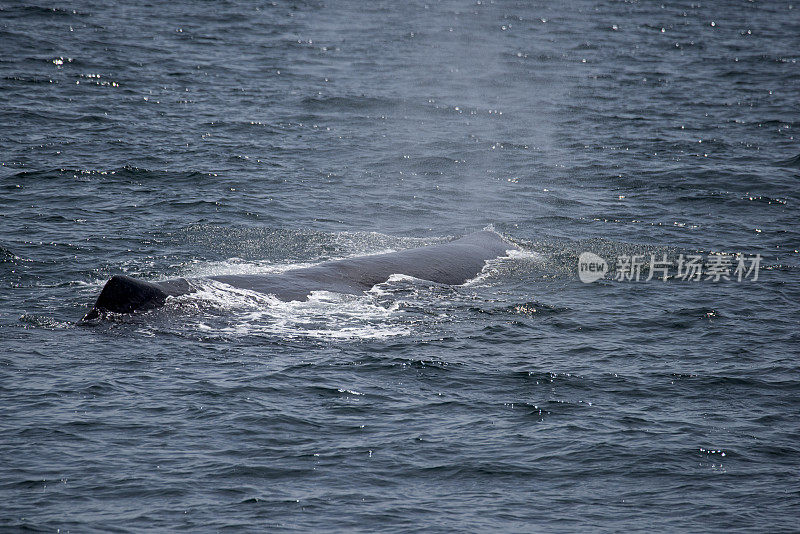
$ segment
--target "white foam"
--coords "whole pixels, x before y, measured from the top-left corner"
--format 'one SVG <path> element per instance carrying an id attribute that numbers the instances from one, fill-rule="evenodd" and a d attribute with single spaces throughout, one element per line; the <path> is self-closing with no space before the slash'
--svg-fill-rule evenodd
<path id="1" fill-rule="evenodd" d="M 280 273 L 288 270 L 309 267 L 317 264 L 315 263 L 307 263 L 275 264 L 266 260 L 262 261 L 246 261 L 239 258 L 230 258 L 226 260 L 200 263 L 195 263 L 185 268 L 182 276 L 186 278 L 200 278 L 225 275 L 268 274 Z"/>
<path id="2" fill-rule="evenodd" d="M 333 340 L 382 339 L 411 334 L 411 330 L 400 319 L 399 303 L 395 303 L 388 306 L 379 305 L 370 295 L 346 295 L 325 291 L 313 291 L 307 301 L 284 302 L 273 296 L 234 287 L 215 281 L 203 281 L 197 285 L 197 291 L 169 300 L 177 306 L 194 308 L 201 313 L 197 319 L 198 327 L 205 331 L 216 330 L 223 335 L 264 335 L 286 339 L 329 339 Z M 219 315 L 224 311 L 227 319 L 217 327 L 211 326 L 219 321 L 209 320 L 208 313 Z"/>
<path id="3" fill-rule="evenodd" d="M 466 287 L 482 284 L 499 275 L 505 268 L 521 262 L 525 263 L 530 262 L 541 263 L 546 259 L 543 254 L 531 251 L 518 249 L 510 249 L 506 251 L 506 255 L 496 258 L 487 261 L 482 270 L 477 276 L 462 285 Z"/>
<path id="4" fill-rule="evenodd" d="M 507 256 L 498 258 L 499 259 L 514 259 L 527 261 L 531 261 L 541 262 L 545 260 L 546 256 L 540 253 L 528 250 L 516 249 L 512 249 L 506 251 Z"/>
<path id="5" fill-rule="evenodd" d="M 248 261 L 234 257 L 222 261 L 204 262 L 196 262 L 186 267 L 181 275 L 186 278 L 202 278 L 214 276 L 229 275 L 270 274 L 281 273 L 290 270 L 299 269 L 317 266 L 325 261 L 332 261 L 328 259 L 316 262 L 283 263 L 276 264 L 267 260 L 257 261 Z M 394 248 L 386 248 L 365 255 L 367 256 L 396 252 Z M 362 257 L 366 254 L 355 254 L 331 259 L 336 260 L 347 259 L 353 257 Z"/>

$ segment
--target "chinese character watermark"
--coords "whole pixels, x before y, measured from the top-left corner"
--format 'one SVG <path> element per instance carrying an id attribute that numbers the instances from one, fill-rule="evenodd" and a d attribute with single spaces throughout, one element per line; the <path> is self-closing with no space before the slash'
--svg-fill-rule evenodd
<path id="1" fill-rule="evenodd" d="M 713 282 L 726 281 L 742 282 L 743 280 L 758 281 L 761 255 L 727 254 L 710 254 L 705 257 L 694 254 L 681 254 L 674 260 L 669 260 L 664 252 L 659 258 L 656 254 L 642 255 L 620 255 L 616 257 L 611 277 L 614 281 L 649 281 L 654 279 L 665 281 L 671 278 L 682 281 L 709 281 Z M 602 279 L 609 271 L 609 263 L 603 258 L 591 252 L 582 252 L 578 259 L 578 275 L 582 282 L 589 283 Z"/>

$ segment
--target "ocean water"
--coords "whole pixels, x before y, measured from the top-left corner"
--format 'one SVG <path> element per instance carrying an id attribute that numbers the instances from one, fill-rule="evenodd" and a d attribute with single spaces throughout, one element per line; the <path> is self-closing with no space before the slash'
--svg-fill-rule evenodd
<path id="1" fill-rule="evenodd" d="M 414 1 L 408 2 L 302 1 L 0 2 L 0 530 L 46 532 L 238 531 L 797 532 L 800 515 L 800 141 L 800 6 L 791 1 Z M 150 280 L 229 273 L 273 272 L 326 260 L 439 243 L 487 227 L 500 232 L 523 250 L 490 263 L 478 278 L 461 287 L 442 287 L 399 276 L 359 296 L 317 292 L 306 302 L 287 303 L 213 282 L 152 312 L 80 323 L 109 276 L 120 273 Z M 646 265 L 639 280 L 625 278 L 623 258 L 735 258 L 738 253 L 761 264 L 741 281 L 661 279 Z M 579 280 L 578 257 L 589 251 L 608 261 L 610 272 L 592 284 Z"/>

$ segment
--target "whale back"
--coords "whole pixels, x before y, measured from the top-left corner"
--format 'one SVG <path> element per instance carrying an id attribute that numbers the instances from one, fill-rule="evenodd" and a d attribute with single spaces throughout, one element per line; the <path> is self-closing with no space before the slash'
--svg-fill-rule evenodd
<path id="1" fill-rule="evenodd" d="M 324 290 L 342 293 L 358 294 L 388 280 L 390 276 L 398 274 L 446 285 L 460 285 L 473 278 L 481 272 L 487 261 L 506 254 L 507 250 L 518 248 L 504 240 L 499 234 L 489 231 L 481 231 L 447 243 L 403 250 L 395 252 L 328 261 L 312 267 L 291 270 L 272 275 L 231 275 L 215 276 L 210 278 L 233 286 L 271 294 L 282 300 L 305 300 L 311 291 Z"/>
<path id="2" fill-rule="evenodd" d="M 446 243 L 380 254 L 328 261 L 315 266 L 271 274 L 229 275 L 212 276 L 208 278 L 236 287 L 273 295 L 282 301 L 306 300 L 312 291 L 324 290 L 341 293 L 359 294 L 388 279 L 395 274 L 406 275 L 440 284 L 459 285 L 477 276 L 483 269 L 487 261 L 505 255 L 508 250 L 517 248 L 492 231 L 480 231 Z M 157 282 L 140 281 L 124 275 L 116 275 L 107 282 L 92 309 L 83 319 L 94 319 L 103 311 L 118 313 L 129 313 L 161 307 L 168 297 L 191 293 L 195 287 L 184 278 Z"/>

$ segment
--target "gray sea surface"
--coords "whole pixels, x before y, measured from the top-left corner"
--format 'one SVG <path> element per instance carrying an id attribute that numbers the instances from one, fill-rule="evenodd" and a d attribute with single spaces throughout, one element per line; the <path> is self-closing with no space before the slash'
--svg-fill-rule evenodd
<path id="1" fill-rule="evenodd" d="M 408 1 L 0 1 L 0 529 L 4 532 L 302 531 L 339 532 L 797 532 L 800 513 L 800 145 L 800 6 L 790 1 Z M 340 258 L 440 243 L 484 228 L 495 229 L 523 250 L 489 263 L 479 278 L 457 288 L 396 276 L 361 296 L 316 292 L 305 302 L 286 302 L 212 282 L 149 313 L 80 323 L 108 277 L 120 273 L 147 280 L 278 271 Z M 705 269 L 720 258 L 732 261 L 728 279 L 678 277 L 678 260 L 699 256 Z M 607 276 L 590 284 L 579 280 L 578 257 L 590 251 L 609 263 Z M 666 282 L 648 263 L 664 257 L 672 265 Z M 761 262 L 738 281 L 737 261 Z M 625 272 L 625 258 L 642 260 L 641 270 Z"/>

